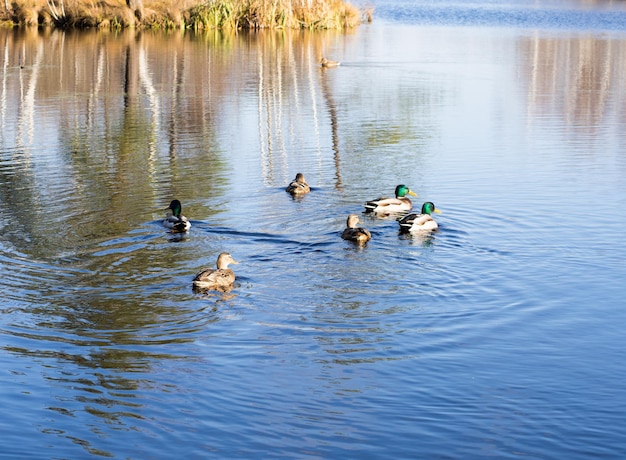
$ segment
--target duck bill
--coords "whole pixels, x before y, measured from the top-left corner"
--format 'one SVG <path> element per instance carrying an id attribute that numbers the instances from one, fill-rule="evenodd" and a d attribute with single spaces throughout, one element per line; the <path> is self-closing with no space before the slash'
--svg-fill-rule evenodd
<path id="1" fill-rule="evenodd" d="M 410 191 L 409 189 L 408 194 L 412 196 L 417 196 L 417 194 L 411 190 Z"/>
<path id="2" fill-rule="evenodd" d="M 438 214 L 440 214 L 443 212 L 438 209 L 434 209 L 433 213 L 434 212 Z"/>

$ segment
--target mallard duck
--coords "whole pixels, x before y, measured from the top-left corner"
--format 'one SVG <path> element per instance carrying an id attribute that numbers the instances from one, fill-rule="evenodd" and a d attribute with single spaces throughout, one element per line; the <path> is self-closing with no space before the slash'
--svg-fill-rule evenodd
<path id="1" fill-rule="evenodd" d="M 425 232 L 438 229 L 438 225 L 431 215 L 431 213 L 441 213 L 432 202 L 426 202 L 422 204 L 421 213 L 412 213 L 405 216 L 399 221 L 401 231 L 408 231 L 412 233 L 419 232 Z"/>
<path id="2" fill-rule="evenodd" d="M 324 57 L 322 57 L 320 61 L 320 65 L 325 68 L 327 68 L 336 67 L 340 65 L 340 62 L 335 61 L 331 61 L 327 59 Z"/>
<path id="3" fill-rule="evenodd" d="M 368 213 L 372 212 L 378 215 L 382 215 L 386 216 L 392 214 L 408 211 L 412 210 L 412 203 L 406 195 L 418 196 L 405 185 L 400 183 L 395 190 L 395 198 L 389 198 L 383 197 L 366 202 L 365 207 L 365 212 Z"/>
<path id="4" fill-rule="evenodd" d="M 293 195 L 301 195 L 306 194 L 310 192 L 310 187 L 307 183 L 303 174 L 298 172 L 295 178 L 287 187 L 286 191 Z"/>
<path id="5" fill-rule="evenodd" d="M 216 265 L 217 265 L 217 269 L 206 268 L 199 272 L 193 279 L 193 285 L 194 289 L 205 291 L 206 290 L 217 290 L 225 292 L 229 291 L 232 287 L 236 278 L 233 270 L 228 268 L 228 264 L 238 264 L 229 253 L 224 252 L 219 254 Z"/>
<path id="6" fill-rule="evenodd" d="M 167 228 L 169 228 L 172 233 L 181 233 L 186 232 L 191 228 L 191 224 L 187 218 L 181 214 L 182 210 L 182 206 L 179 200 L 174 199 L 176 200 L 172 200 L 168 208 L 166 208 L 166 217 L 163 221 L 163 225 Z"/>
<path id="7" fill-rule="evenodd" d="M 342 233 L 341 237 L 346 240 L 353 241 L 359 243 L 365 243 L 371 239 L 371 234 L 367 229 L 355 226 L 360 222 L 359 216 L 355 214 L 350 214 L 347 219 L 346 223 L 346 227 Z"/>

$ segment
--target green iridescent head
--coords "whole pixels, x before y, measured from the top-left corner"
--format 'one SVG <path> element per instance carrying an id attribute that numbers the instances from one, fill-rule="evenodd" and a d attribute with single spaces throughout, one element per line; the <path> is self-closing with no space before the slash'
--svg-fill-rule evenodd
<path id="1" fill-rule="evenodd" d="M 395 192 L 396 198 L 400 198 L 405 197 L 408 193 L 408 195 L 417 196 L 415 192 L 411 191 L 406 185 L 402 184 L 396 186 Z"/>
<path id="2" fill-rule="evenodd" d="M 170 209 L 175 217 L 180 217 L 182 210 L 182 206 L 179 200 L 175 199 L 176 200 L 172 200 L 168 208 L 166 209 Z"/>
<path id="3" fill-rule="evenodd" d="M 441 213 L 441 211 L 437 209 L 436 208 L 433 202 L 426 202 L 422 204 L 421 214 L 427 214 L 429 215 L 434 212 L 435 213 Z"/>

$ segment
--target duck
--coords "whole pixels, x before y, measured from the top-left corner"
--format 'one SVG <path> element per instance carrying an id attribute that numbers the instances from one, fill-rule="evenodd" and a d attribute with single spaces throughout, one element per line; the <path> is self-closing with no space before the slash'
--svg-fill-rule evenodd
<path id="1" fill-rule="evenodd" d="M 395 194 L 395 198 L 391 198 L 383 197 L 372 200 L 365 203 L 365 213 L 372 213 L 383 216 L 409 211 L 412 209 L 412 203 L 406 195 L 417 196 L 417 194 L 411 190 L 405 184 L 396 185 Z"/>
<path id="2" fill-rule="evenodd" d="M 434 203 L 430 202 L 426 202 L 422 204 L 421 213 L 412 213 L 405 216 L 399 220 L 400 230 L 405 232 L 408 231 L 412 233 L 433 231 L 438 229 L 438 224 L 431 215 L 433 213 L 441 213 L 441 211 L 435 207 Z"/>
<path id="3" fill-rule="evenodd" d="M 322 57 L 320 61 L 320 63 L 321 67 L 326 68 L 338 67 L 341 63 L 337 61 L 331 61 L 324 57 Z"/>
<path id="4" fill-rule="evenodd" d="M 303 174 L 299 172 L 296 175 L 294 180 L 287 186 L 286 191 L 293 195 L 302 195 L 306 194 L 310 192 L 310 187 L 307 183 Z"/>
<path id="5" fill-rule="evenodd" d="M 206 291 L 211 290 L 216 290 L 224 292 L 227 292 L 231 290 L 234 284 L 236 277 L 232 269 L 227 267 L 231 264 L 239 264 L 233 258 L 231 254 L 226 252 L 219 253 L 216 264 L 217 269 L 207 268 L 203 269 L 194 277 L 193 282 L 194 290 Z"/>
<path id="6" fill-rule="evenodd" d="M 350 214 L 347 219 L 346 223 L 346 227 L 343 231 L 341 237 L 345 240 L 347 240 L 363 244 L 371 239 L 371 234 L 366 228 L 357 227 L 357 225 L 360 221 L 359 216 L 355 214 Z"/>
<path id="7" fill-rule="evenodd" d="M 189 221 L 186 217 L 182 215 L 182 206 L 180 201 L 174 198 L 171 202 L 168 208 L 166 208 L 167 213 L 165 218 L 163 221 L 163 225 L 167 228 L 169 228 L 172 233 L 182 233 L 186 232 L 190 229 L 191 225 Z"/>

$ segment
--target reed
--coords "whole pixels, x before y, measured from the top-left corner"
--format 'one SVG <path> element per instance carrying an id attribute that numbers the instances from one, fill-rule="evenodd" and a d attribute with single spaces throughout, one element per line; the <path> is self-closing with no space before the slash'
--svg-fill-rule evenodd
<path id="1" fill-rule="evenodd" d="M 3 11 L 4 18 L 15 26 L 48 26 L 62 28 L 79 28 L 128 27 L 134 25 L 136 21 L 132 13 L 121 0 L 105 1 L 98 2 L 90 0 L 40 0 L 22 1 L 18 0 L 12 3 L 12 9 Z"/>
<path id="2" fill-rule="evenodd" d="M 213 0 L 194 8 L 190 19 L 192 27 L 196 29 L 211 28 L 242 28 L 253 29 L 276 28 L 309 29 L 338 29 L 356 27 L 361 21 L 361 13 L 357 8 L 341 0 L 246 0 L 242 1 L 230 0 Z"/>
<path id="3" fill-rule="evenodd" d="M 63 28 L 123 28 L 130 27 L 160 29 L 187 28 L 197 30 L 224 29 L 232 30 L 245 29 L 287 28 L 296 29 L 343 29 L 355 27 L 364 21 L 371 21 L 371 9 L 362 11 L 343 0 L 178 0 L 16 0 L 9 4 L 5 2 L 4 9 L 0 13 L 0 21 L 19 26 L 49 26 Z"/>

